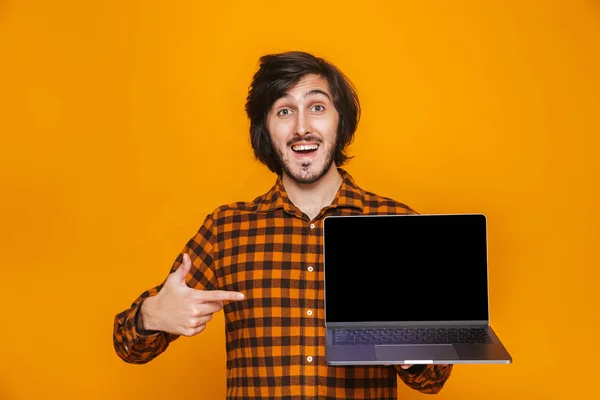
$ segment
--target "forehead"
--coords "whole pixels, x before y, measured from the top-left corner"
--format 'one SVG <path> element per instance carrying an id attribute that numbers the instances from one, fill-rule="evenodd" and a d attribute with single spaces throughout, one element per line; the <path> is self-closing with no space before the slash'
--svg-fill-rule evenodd
<path id="1" fill-rule="evenodd" d="M 300 100 L 307 94 L 312 92 L 316 90 L 326 93 L 330 98 L 331 96 L 329 85 L 327 79 L 320 75 L 312 74 L 308 74 L 303 77 L 294 85 L 289 88 L 283 97 L 287 98 L 291 97 L 295 99 Z"/>

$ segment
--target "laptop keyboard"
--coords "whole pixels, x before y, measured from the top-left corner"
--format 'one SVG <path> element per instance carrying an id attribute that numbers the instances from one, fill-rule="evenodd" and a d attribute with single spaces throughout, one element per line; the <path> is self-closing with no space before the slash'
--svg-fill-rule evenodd
<path id="1" fill-rule="evenodd" d="M 361 329 L 333 329 L 333 338 L 334 344 L 340 345 L 367 344 L 434 344 L 438 343 L 453 344 L 463 343 L 472 344 L 480 344 L 491 343 L 487 334 L 484 328 L 404 328 L 400 329 L 394 328 L 376 329 L 365 328 Z"/>

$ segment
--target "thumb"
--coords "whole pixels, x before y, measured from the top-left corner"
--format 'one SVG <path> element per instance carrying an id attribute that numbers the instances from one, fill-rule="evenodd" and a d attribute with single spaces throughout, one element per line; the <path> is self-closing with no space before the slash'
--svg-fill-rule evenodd
<path id="1" fill-rule="evenodd" d="M 183 260 L 182 264 L 180 264 L 179 268 L 174 272 L 174 276 L 178 282 L 183 283 L 185 282 L 185 279 L 191 268 L 192 263 L 190 258 L 188 254 L 184 252 L 183 256 Z"/>

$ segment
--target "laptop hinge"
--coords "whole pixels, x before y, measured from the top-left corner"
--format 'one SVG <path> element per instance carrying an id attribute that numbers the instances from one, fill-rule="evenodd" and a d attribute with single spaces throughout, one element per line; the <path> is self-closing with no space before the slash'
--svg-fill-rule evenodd
<path id="1" fill-rule="evenodd" d="M 454 326 L 489 326 L 489 320 L 472 320 L 470 321 L 409 321 L 397 322 L 380 321 L 366 322 L 326 322 L 326 327 L 329 328 L 389 328 L 430 327 L 435 326 L 435 327 Z"/>

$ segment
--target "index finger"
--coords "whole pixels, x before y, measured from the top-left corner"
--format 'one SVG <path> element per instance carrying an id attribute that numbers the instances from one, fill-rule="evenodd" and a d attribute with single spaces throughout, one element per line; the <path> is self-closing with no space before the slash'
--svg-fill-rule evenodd
<path id="1" fill-rule="evenodd" d="M 214 302 L 215 301 L 238 301 L 244 299 L 243 293 L 239 292 L 232 291 L 214 290 L 198 290 L 195 296 L 198 300 Z"/>

